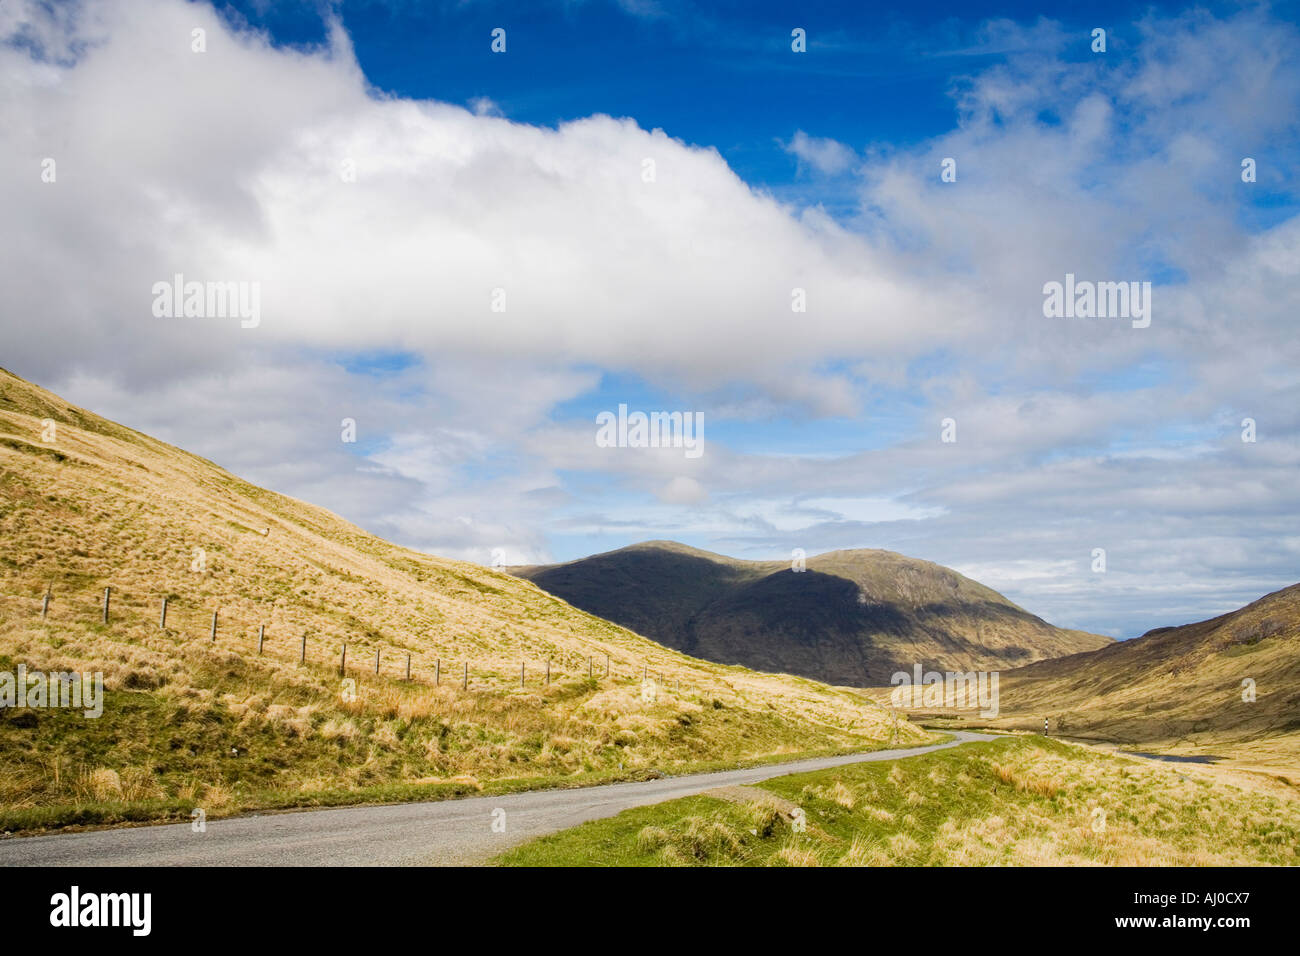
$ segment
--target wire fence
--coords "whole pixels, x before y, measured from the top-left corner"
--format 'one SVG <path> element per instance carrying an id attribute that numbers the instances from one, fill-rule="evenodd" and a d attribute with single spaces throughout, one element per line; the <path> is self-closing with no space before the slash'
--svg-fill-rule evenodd
<path id="1" fill-rule="evenodd" d="M 46 591 L 40 598 L 0 591 L 0 606 L 13 619 L 29 618 L 53 624 L 73 621 L 104 627 L 111 633 L 114 625 L 149 625 L 158 636 L 179 646 L 199 643 L 253 657 L 268 657 L 305 666 L 333 667 L 341 678 L 349 674 L 369 674 L 432 686 L 448 686 L 462 689 L 545 686 L 567 678 L 643 684 L 651 678 L 668 689 L 700 693 L 699 685 L 669 678 L 649 661 L 634 662 L 602 652 L 585 656 L 569 653 L 543 660 L 518 660 L 517 667 L 504 655 L 487 659 L 445 657 L 421 648 L 400 647 L 372 639 L 340 640 L 311 633 L 313 629 L 293 624 L 273 624 L 279 608 L 259 620 L 251 620 L 234 609 L 207 606 L 179 594 L 149 595 L 108 585 L 92 591 Z"/>

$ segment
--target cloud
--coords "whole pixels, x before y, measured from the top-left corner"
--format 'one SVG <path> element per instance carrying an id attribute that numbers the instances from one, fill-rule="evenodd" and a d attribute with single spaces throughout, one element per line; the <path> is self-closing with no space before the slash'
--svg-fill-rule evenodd
<path id="1" fill-rule="evenodd" d="M 478 116 L 491 116 L 500 117 L 504 115 L 498 104 L 489 97 L 485 96 L 478 96 L 470 100 L 468 105 L 473 113 Z"/>
<path id="2" fill-rule="evenodd" d="M 716 153 L 600 115 L 544 130 L 446 104 L 371 96 L 342 28 L 334 24 L 327 47 L 306 52 L 271 47 L 260 34 L 234 31 L 205 6 L 155 1 L 95 7 L 106 35 L 47 83 L 49 65 L 12 46 L 2 52 L 7 87 L 4 173 L 6 206 L 25 227 L 25 240 L 8 265 L 19 313 L 48 313 L 47 333 L 79 338 L 130 374 L 167 365 L 181 373 L 235 359 L 244 348 L 401 349 L 428 356 L 452 353 L 672 373 L 701 386 L 743 377 L 754 367 L 805 373 L 826 354 L 909 349 L 919 330 L 940 336 L 946 327 L 941 302 L 930 287 L 899 281 L 884 256 L 828 219 L 787 209 L 743 183 Z M 151 286 L 178 273 L 195 280 L 260 282 L 263 321 L 252 332 L 211 320 L 159 320 L 150 314 Z M 790 307 L 794 288 L 807 289 L 816 324 L 797 322 Z M 20 358 L 40 366 L 42 343 L 21 335 L 14 346 Z M 48 155 L 58 163 L 57 183 L 41 182 L 39 160 Z M 207 30 L 206 53 L 191 50 L 193 28 Z M 654 182 L 643 179 L 645 160 L 654 162 Z"/>
<path id="3" fill-rule="evenodd" d="M 659 493 L 660 500 L 669 504 L 676 504 L 691 505 L 700 503 L 707 498 L 707 491 L 697 480 L 684 476 L 677 476 L 670 480 Z"/>
<path id="4" fill-rule="evenodd" d="M 832 176 L 847 172 L 857 160 L 857 154 L 849 147 L 833 139 L 812 137 L 801 130 L 797 130 L 789 143 L 783 144 L 786 151 L 797 158 L 801 164 L 810 167 L 819 174 Z"/>

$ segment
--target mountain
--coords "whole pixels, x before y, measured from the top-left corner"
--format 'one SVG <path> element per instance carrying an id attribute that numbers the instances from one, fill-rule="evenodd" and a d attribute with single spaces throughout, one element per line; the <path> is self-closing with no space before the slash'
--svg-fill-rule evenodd
<path id="1" fill-rule="evenodd" d="M 1277 760 L 1283 754 L 1300 755 L 1300 587 L 1300 583 L 1266 595 L 1241 609 L 1197 623 L 1155 629 L 1141 636 L 1086 653 L 1035 663 L 1001 675 L 1001 718 L 994 725 L 1040 729 L 1043 716 L 1062 734 L 1173 752 L 1226 752 L 1240 760 L 1299 766 L 1294 759 Z M 1243 699 L 1244 681 L 1253 681 L 1254 700 Z"/>
<path id="2" fill-rule="evenodd" d="M 668 541 L 652 541 L 558 565 L 518 567 L 511 570 L 571 604 L 689 654 L 710 660 L 801 675 L 843 686 L 887 685 L 892 674 L 918 664 L 942 670 L 997 669 L 1103 647 L 1111 638 L 1053 627 L 989 588 L 939 565 L 881 550 L 844 550 L 807 558 L 805 572 L 793 572 L 790 563 L 738 560 Z"/>
<path id="3" fill-rule="evenodd" d="M 880 706 L 853 691 L 696 660 L 571 606 L 520 578 L 470 563 L 437 558 L 383 541 L 321 508 L 255 486 L 206 460 L 84 410 L 0 369 L 0 690 L 22 665 L 30 672 L 103 672 L 106 692 L 102 716 L 91 719 L 66 709 L 0 706 L 0 830 L 165 817 L 187 819 L 194 805 L 212 814 L 239 809 L 432 796 L 482 787 L 570 783 L 733 762 L 922 739 L 925 732 L 893 721 Z M 101 607 L 105 587 L 111 587 L 107 624 Z"/>

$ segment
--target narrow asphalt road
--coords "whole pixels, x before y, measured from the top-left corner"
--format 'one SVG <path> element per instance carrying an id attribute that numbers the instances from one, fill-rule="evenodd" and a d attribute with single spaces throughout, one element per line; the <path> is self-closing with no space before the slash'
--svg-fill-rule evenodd
<path id="1" fill-rule="evenodd" d="M 205 833 L 195 833 L 187 823 L 0 840 L 0 866 L 135 866 L 142 865 L 227 866 L 470 865 L 484 862 L 514 845 L 594 819 L 609 817 L 629 808 L 689 796 L 719 787 L 752 784 L 774 777 L 868 761 L 895 760 L 994 736 L 954 730 L 954 741 L 923 747 L 800 760 L 781 764 L 636 782 L 430 802 L 252 815 L 207 822 Z M 505 832 L 492 832 L 497 810 L 504 811 Z"/>

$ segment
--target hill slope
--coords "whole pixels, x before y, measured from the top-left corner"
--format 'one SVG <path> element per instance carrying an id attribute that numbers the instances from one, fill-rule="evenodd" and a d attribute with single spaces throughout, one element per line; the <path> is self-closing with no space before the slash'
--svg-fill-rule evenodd
<path id="1" fill-rule="evenodd" d="M 690 654 L 711 660 L 803 675 L 841 685 L 858 686 L 886 683 L 896 670 L 911 670 L 914 664 L 957 670 L 1002 668 L 1105 646 L 1110 638 L 1053 627 L 992 590 L 942 566 L 881 550 L 836 551 L 806 559 L 806 572 L 794 573 L 788 563 L 737 560 L 671 542 L 652 541 L 560 565 L 513 568 L 514 572 L 576 606 Z"/>
<path id="2" fill-rule="evenodd" d="M 196 804 L 211 813 L 251 807 L 429 796 L 512 780 L 519 785 L 594 779 L 840 749 L 924 738 L 860 695 L 795 678 L 765 675 L 691 659 L 586 613 L 509 574 L 398 548 L 317 507 L 254 486 L 200 458 L 75 407 L 44 390 L 0 369 L 0 669 L 103 671 L 108 698 L 96 720 L 65 709 L 0 707 L 0 828 L 187 815 Z M 101 595 L 112 586 L 109 623 L 102 623 Z M 658 678 L 653 693 L 643 693 L 642 673 Z M 348 684 L 338 673 L 346 641 Z M 170 597 L 165 627 L 160 627 L 162 597 Z M 52 596 L 47 619 L 40 610 L 48 588 Z M 218 612 L 217 639 L 211 640 L 212 612 Z"/>
<path id="3" fill-rule="evenodd" d="M 1063 733 L 1176 752 L 1207 750 L 1261 763 L 1300 766 L 1293 755 L 1300 755 L 1300 584 L 1267 595 L 1236 611 L 1197 623 L 1154 630 L 1142 636 L 1087 653 L 1030 665 L 1002 675 L 1001 695 L 1004 718 L 997 724 L 1039 728 L 1044 715 Z M 1243 700 L 1243 680 L 1253 680 L 1255 700 Z M 1034 714 L 1028 722 L 1018 715 Z"/>

